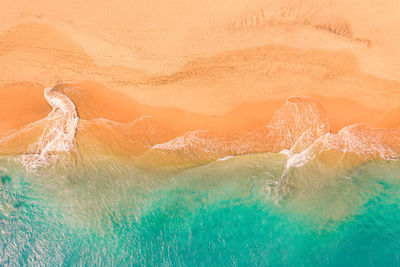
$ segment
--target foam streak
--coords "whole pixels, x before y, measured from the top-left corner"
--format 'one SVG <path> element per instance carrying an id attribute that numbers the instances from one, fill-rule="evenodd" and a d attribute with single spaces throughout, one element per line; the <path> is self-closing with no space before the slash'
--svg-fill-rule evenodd
<path id="1" fill-rule="evenodd" d="M 74 103 L 67 96 L 60 92 L 62 88 L 63 82 L 50 88 L 45 88 L 44 92 L 44 96 L 47 101 L 53 108 L 53 109 L 45 119 L 46 125 L 44 130 L 38 142 L 33 144 L 28 147 L 28 151 L 19 158 L 20 161 L 28 171 L 33 171 L 39 168 L 49 166 L 58 156 L 53 153 L 62 152 L 70 152 L 74 150 L 75 146 L 75 136 L 79 118 Z"/>

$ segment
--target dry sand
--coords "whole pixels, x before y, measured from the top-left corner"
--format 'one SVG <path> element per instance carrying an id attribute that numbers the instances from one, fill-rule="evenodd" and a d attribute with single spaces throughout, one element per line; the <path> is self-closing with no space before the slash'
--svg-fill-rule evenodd
<path id="1" fill-rule="evenodd" d="M 6 0 L 0 2 L 0 135 L 46 116 L 51 109 L 43 97 L 43 89 L 60 81 L 74 81 L 76 88 L 66 92 L 76 104 L 79 115 L 82 119 L 106 118 L 120 122 L 129 122 L 146 115 L 157 117 L 176 128 L 179 133 L 204 128 L 225 132 L 252 129 L 265 124 L 289 96 L 311 96 L 320 101 L 327 110 L 331 128 L 335 132 L 348 125 L 363 122 L 375 127 L 400 127 L 400 31 L 399 2 L 391 0 L 379 1 L 316 1 L 312 0 L 228 1 L 121 1 L 117 4 L 107 1 L 59 1 L 39 0 L 35 2 Z"/>

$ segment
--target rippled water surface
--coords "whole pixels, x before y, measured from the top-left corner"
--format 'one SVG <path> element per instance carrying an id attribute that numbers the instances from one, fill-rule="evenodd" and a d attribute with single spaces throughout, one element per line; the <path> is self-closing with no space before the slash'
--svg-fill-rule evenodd
<path id="1" fill-rule="evenodd" d="M 282 157 L 270 153 L 232 158 L 178 171 L 169 172 L 143 171 L 118 163 L 108 161 L 79 167 L 73 170 L 30 174 L 14 170 L 1 170 L 0 197 L 0 265 L 103 265 L 191 266 L 195 265 L 228 266 L 248 266 L 261 265 L 284 266 L 394 266 L 400 263 L 400 164 L 396 161 L 367 162 L 354 169 L 341 167 L 327 168 L 316 162 L 291 170 L 287 179 L 287 189 L 279 191 L 274 187 L 283 167 Z"/>

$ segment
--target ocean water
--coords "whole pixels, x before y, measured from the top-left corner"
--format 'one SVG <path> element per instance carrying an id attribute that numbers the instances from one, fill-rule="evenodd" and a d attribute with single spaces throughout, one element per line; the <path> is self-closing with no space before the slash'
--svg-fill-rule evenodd
<path id="1" fill-rule="evenodd" d="M 310 98 L 291 97 L 266 126 L 230 137 L 215 135 L 205 130 L 188 132 L 181 136 L 159 143 L 163 128 L 151 118 L 141 117 L 129 124 L 103 119 L 88 120 L 79 118 L 75 104 L 64 94 L 72 84 L 62 83 L 44 90 L 44 97 L 54 109 L 47 117 L 0 138 L 0 266 L 355 266 L 400 266 L 400 129 L 379 129 L 360 124 L 347 126 L 337 133 L 331 133 L 326 113 L 322 105 Z"/>
<path id="2" fill-rule="evenodd" d="M 329 167 L 322 159 L 317 158 L 300 167 L 290 169 L 285 180 L 285 187 L 276 188 L 285 166 L 285 157 L 277 152 L 234 157 L 189 168 L 169 171 L 142 170 L 115 158 L 104 158 L 69 168 L 54 167 L 41 172 L 29 172 L 7 165 L 9 161 L 1 161 L 0 202 L 0 266 L 7 266 L 233 266 L 400 266 L 400 165 L 398 161 L 371 160 L 351 167 L 341 163 Z"/>

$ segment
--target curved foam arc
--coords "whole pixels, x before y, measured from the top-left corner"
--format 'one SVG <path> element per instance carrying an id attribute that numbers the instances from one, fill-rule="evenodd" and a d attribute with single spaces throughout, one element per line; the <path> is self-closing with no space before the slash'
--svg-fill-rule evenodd
<path id="1" fill-rule="evenodd" d="M 385 160 L 392 160 L 400 157 L 400 129 L 387 129 L 371 128 L 362 124 L 357 124 L 345 127 L 332 137 L 340 137 L 341 141 L 337 143 L 335 148 L 345 153 L 347 152 L 351 152 L 366 156 L 367 155 L 379 157 Z M 339 147 L 340 143 L 345 143 L 344 147 Z M 388 134 L 390 138 L 387 137 Z"/>
<path id="2" fill-rule="evenodd" d="M 150 116 L 142 116 L 130 123 L 122 123 L 103 118 L 99 118 L 88 121 L 82 120 L 79 127 L 83 130 L 89 126 L 98 124 L 109 127 L 117 133 L 121 133 L 120 142 L 133 140 L 137 143 L 133 143 L 126 149 L 127 153 L 135 153 L 143 156 L 144 161 L 156 156 L 162 161 L 173 153 L 179 153 L 178 161 L 192 161 L 200 163 L 232 156 L 255 153 L 276 152 L 282 151 L 288 155 L 287 170 L 302 166 L 324 151 L 331 149 L 340 151 L 344 153 L 353 152 L 366 157 L 389 159 L 397 158 L 400 151 L 400 129 L 376 129 L 357 124 L 343 128 L 338 134 L 331 134 L 326 112 L 323 106 L 317 101 L 309 97 L 290 97 L 282 107 L 275 112 L 273 117 L 267 125 L 248 132 L 239 132 L 230 134 L 216 133 L 206 129 L 187 132 L 181 135 L 170 126 Z M 18 132 L 13 132 L 12 136 L 22 134 L 34 126 L 38 133 L 32 140 L 40 140 L 22 149 L 25 153 L 17 158 L 27 169 L 32 170 L 51 164 L 53 158 L 57 158 L 56 152 L 72 151 L 78 141 L 75 137 L 79 120 L 75 106 L 72 100 L 65 95 L 66 89 L 60 83 L 52 88 L 45 88 L 44 96 L 53 109 L 47 117 L 26 127 Z M 90 145 L 90 136 L 96 132 L 81 132 L 81 137 L 88 135 L 84 142 Z M 105 138 L 99 138 L 99 142 L 106 146 Z M 132 149 L 140 144 L 142 148 L 137 151 Z M 0 139 L 0 143 L 7 141 L 7 137 Z M 284 173 L 282 181 L 286 180 Z M 169 153 L 158 153 L 164 151 Z"/>
<path id="3" fill-rule="evenodd" d="M 388 160 L 398 158 L 400 154 L 400 129 L 379 129 L 360 124 L 351 125 L 344 128 L 336 134 L 331 134 L 326 112 L 322 105 L 312 98 L 296 97 L 290 97 L 282 108 L 275 112 L 273 119 L 264 127 L 245 134 L 235 136 L 233 140 L 222 138 L 217 135 L 208 135 L 206 131 L 195 131 L 187 133 L 168 142 L 152 146 L 153 150 L 173 151 L 185 154 L 190 159 L 196 160 L 200 159 L 200 155 L 206 155 L 207 160 L 219 160 L 231 156 L 260 152 L 279 152 L 288 156 L 283 172 L 278 179 L 267 180 L 267 189 L 270 193 L 273 189 L 275 193 L 274 199 L 278 201 L 288 192 L 287 185 L 289 170 L 303 166 L 314 159 L 325 151 L 336 150 L 344 154 L 353 153 L 367 160 L 377 158 Z"/>
<path id="4" fill-rule="evenodd" d="M 289 150 L 286 149 L 279 152 L 288 156 L 285 168 L 280 178 L 274 183 L 267 181 L 267 189 L 270 193 L 273 188 L 275 192 L 275 200 L 281 200 L 285 193 L 285 185 L 287 182 L 289 171 L 293 168 L 301 167 L 315 158 L 322 153 L 329 150 L 337 150 L 345 154 L 348 153 L 353 153 L 364 158 L 380 158 L 384 160 L 396 160 L 400 158 L 400 129 L 381 129 L 371 128 L 365 125 L 360 124 L 356 124 L 345 127 L 336 134 L 327 133 L 314 141 L 310 146 L 298 153 L 293 153 L 293 148 Z M 392 132 L 391 141 L 395 146 L 397 144 L 397 149 L 390 144 L 385 144 L 385 134 L 388 134 L 388 130 Z M 366 131 L 371 132 L 368 134 L 362 132 Z"/>
<path id="5" fill-rule="evenodd" d="M 229 155 L 224 157 L 223 157 L 216 160 L 217 161 L 225 161 L 230 159 L 234 157 L 235 156 L 231 156 Z"/>
<path id="6" fill-rule="evenodd" d="M 329 144 L 325 140 L 329 137 L 330 133 L 327 133 L 316 140 L 309 146 L 305 149 L 298 153 L 294 152 L 294 148 L 296 147 L 303 136 L 307 131 L 305 131 L 302 136 L 298 139 L 294 145 L 290 150 L 286 149 L 283 150 L 279 153 L 287 155 L 287 159 L 285 167 L 282 174 L 276 182 L 267 181 L 267 189 L 269 193 L 269 197 L 273 188 L 275 195 L 273 200 L 277 201 L 281 200 L 284 195 L 288 192 L 288 188 L 286 186 L 287 181 L 289 172 L 291 169 L 296 168 L 303 166 L 315 158 L 324 151 L 328 148 L 322 149 L 318 146 L 322 143 L 329 146 Z M 270 186 L 271 183 L 274 186 Z"/>
<path id="7" fill-rule="evenodd" d="M 267 181 L 267 188 L 270 196 L 272 188 L 268 184 L 268 183 L 273 185 L 275 196 L 275 200 L 278 201 L 283 198 L 284 192 L 288 190 L 285 185 L 286 184 L 289 172 L 293 168 L 301 167 L 318 156 L 317 155 L 323 152 L 319 147 L 320 143 L 329 144 L 324 141 L 330 134 L 330 128 L 325 110 L 320 103 L 311 98 L 290 97 L 286 102 L 286 107 L 289 108 L 290 114 L 295 121 L 293 128 L 286 124 L 286 127 L 282 127 L 282 121 L 286 121 L 280 117 L 281 113 L 277 112 L 279 120 L 274 124 L 279 133 L 285 133 L 283 138 L 291 140 L 296 135 L 296 131 L 302 129 L 300 136 L 295 140 L 290 141 L 293 145 L 289 148 L 286 148 L 279 152 L 285 154 L 287 158 L 286 164 L 282 174 L 277 181 Z M 299 104 L 303 104 L 304 108 L 300 110 Z M 317 108 L 313 107 L 313 105 L 318 104 Z M 295 132 L 290 132 L 291 127 Z M 304 100 L 304 104 L 300 102 Z M 309 103 L 310 100 L 314 102 Z M 279 127 L 276 127 L 276 123 Z M 284 130 L 289 127 L 289 129 Z"/>
<path id="8" fill-rule="evenodd" d="M 344 128 L 336 134 L 330 134 L 330 129 L 325 110 L 319 103 L 311 98 L 297 97 L 290 97 L 285 105 L 276 112 L 272 120 L 266 126 L 247 133 L 238 134 L 230 138 L 214 135 L 206 130 L 200 130 L 189 132 L 165 143 L 154 145 L 152 150 L 178 151 L 188 154 L 189 158 L 196 158 L 196 153 L 201 152 L 208 155 L 209 159 L 218 159 L 226 156 L 259 152 L 276 152 L 288 150 L 289 156 L 293 160 L 293 164 L 297 166 L 306 163 L 301 159 L 307 151 L 321 152 L 330 149 L 338 150 L 344 153 L 352 152 L 367 157 L 379 157 L 383 159 L 389 159 L 396 158 L 400 149 L 400 138 L 400 129 L 378 129 L 359 124 L 348 126 Z M 390 138 L 385 137 L 390 133 Z M 314 158 L 307 156 L 309 159 Z"/>
<path id="9" fill-rule="evenodd" d="M 171 140 L 170 141 L 152 146 L 151 150 L 155 151 L 157 150 L 161 151 L 176 152 L 180 153 L 188 159 L 196 161 L 211 160 L 216 160 L 231 155 L 238 155 L 251 153 L 252 149 L 251 145 L 252 145 L 248 135 L 238 135 L 228 138 L 219 135 L 213 136 L 208 130 L 197 130 L 186 133 Z"/>
<path id="10" fill-rule="evenodd" d="M 195 147 L 199 146 L 209 154 L 214 155 L 217 151 L 212 149 L 214 144 L 209 142 L 196 135 L 208 132 L 205 130 L 198 130 L 196 131 L 188 132 L 183 135 L 178 137 L 165 143 L 153 145 L 151 149 L 154 150 L 178 151 L 182 151 L 186 154 L 190 156 L 190 158 L 195 159 L 197 155 L 195 154 L 199 151 L 196 151 Z"/>
<path id="11" fill-rule="evenodd" d="M 234 135 L 229 138 L 213 134 L 206 130 L 200 130 L 189 132 L 165 143 L 154 145 L 151 150 L 174 151 L 184 153 L 188 158 L 196 160 L 201 158 L 200 155 L 207 155 L 208 159 L 218 159 L 230 155 L 236 155 L 253 153 L 258 152 L 277 152 L 285 148 L 292 148 L 296 150 L 302 151 L 321 136 L 329 132 L 329 125 L 326 118 L 326 112 L 320 104 L 311 98 L 299 97 L 292 97 L 287 100 L 285 105 L 275 112 L 273 119 L 265 126 L 249 132 Z"/>
<path id="12" fill-rule="evenodd" d="M 28 151 L 19 157 L 19 161 L 23 164 L 28 171 L 31 171 L 50 165 L 58 156 L 51 153 L 56 152 L 69 152 L 73 150 L 75 146 L 75 142 L 74 139 L 79 119 L 74 103 L 65 95 L 58 91 L 62 87 L 62 82 L 52 87 L 45 88 L 44 93 L 45 100 L 54 108 L 45 119 L 47 124 L 38 142 L 33 144 L 28 147 Z"/>

